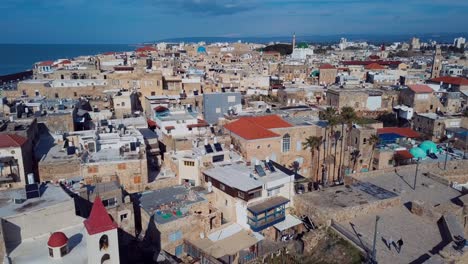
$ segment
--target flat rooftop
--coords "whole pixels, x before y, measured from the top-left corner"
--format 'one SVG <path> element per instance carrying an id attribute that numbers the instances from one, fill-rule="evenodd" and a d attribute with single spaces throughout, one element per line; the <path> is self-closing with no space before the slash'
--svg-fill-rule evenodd
<path id="1" fill-rule="evenodd" d="M 442 184 L 428 177 L 424 176 L 425 171 L 421 169 L 418 173 L 416 189 L 413 189 L 415 172 L 414 170 L 398 170 L 378 176 L 366 176 L 358 178 L 360 181 L 367 182 L 393 192 L 400 196 L 402 204 L 411 201 L 419 200 L 432 205 L 441 204 L 447 202 L 456 197 L 460 196 L 460 192 L 448 186 Z"/>
<path id="2" fill-rule="evenodd" d="M 331 188 L 326 188 L 316 192 L 310 192 L 300 196 L 309 201 L 316 207 L 321 208 L 326 208 L 327 210 L 338 209 L 363 205 L 364 204 L 368 204 L 373 202 L 397 197 L 397 194 L 388 190 L 366 182 L 358 182 L 348 186 L 344 186 L 344 185 Z"/>
<path id="3" fill-rule="evenodd" d="M 0 193 L 0 217 L 4 218 L 27 212 L 39 210 L 44 208 L 66 202 L 73 201 L 73 200 L 60 186 L 56 186 L 50 183 L 41 185 L 40 188 L 42 195 L 38 198 L 34 198 L 26 200 L 22 203 L 16 204 L 12 199 L 26 199 L 26 193 L 25 189 L 5 190 Z"/>
<path id="4" fill-rule="evenodd" d="M 143 192 L 140 198 L 140 207 L 150 215 L 154 215 L 155 222 L 159 224 L 164 224 L 188 216 L 190 207 L 195 204 L 208 201 L 203 197 L 203 193 L 197 191 L 193 188 L 190 189 L 184 186 L 175 186 L 167 188 L 151 191 Z"/>
<path id="5" fill-rule="evenodd" d="M 61 264 L 76 263 L 85 264 L 88 260 L 86 235 L 84 225 L 80 224 L 61 230 L 56 230 L 63 232 L 68 238 L 69 253 L 62 258 L 53 260 L 49 257 L 47 244 L 50 234 L 46 234 L 42 236 L 23 240 L 9 255 L 11 262 L 16 264 L 47 263 Z"/>
<path id="6" fill-rule="evenodd" d="M 276 168 L 274 172 L 268 171 L 262 164 L 261 166 L 266 176 L 261 176 L 255 173 L 255 167 L 249 167 L 242 163 L 232 163 L 227 165 L 215 167 L 204 171 L 203 173 L 229 186 L 237 189 L 246 192 L 250 190 L 262 187 L 266 183 L 285 178 L 289 178 L 290 176 Z"/>

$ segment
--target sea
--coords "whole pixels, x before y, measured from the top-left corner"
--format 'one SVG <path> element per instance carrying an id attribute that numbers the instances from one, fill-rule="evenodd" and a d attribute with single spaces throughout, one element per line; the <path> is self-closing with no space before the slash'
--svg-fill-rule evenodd
<path id="1" fill-rule="evenodd" d="M 29 70 L 35 62 L 47 60 L 54 60 L 64 58 L 72 58 L 84 55 L 93 55 L 106 52 L 134 51 L 139 44 L 0 44 L 0 76 Z M 453 43 L 454 37 L 463 37 L 468 38 L 468 33 L 444 33 L 436 34 L 432 33 L 420 34 L 381 35 L 367 34 L 322 35 L 308 36 L 297 36 L 297 41 L 301 42 L 329 44 L 339 42 L 341 37 L 345 37 L 350 41 L 367 41 L 374 44 L 391 43 L 397 41 L 404 41 L 408 42 L 412 36 L 420 37 L 421 41 L 429 41 L 433 40 L 439 43 Z M 291 36 L 277 36 L 275 37 L 192 37 L 166 39 L 148 42 L 150 43 L 159 42 L 177 42 L 194 43 L 203 41 L 208 43 L 217 42 L 234 42 L 238 41 L 259 43 L 284 42 L 291 42 Z"/>
<path id="2" fill-rule="evenodd" d="M 84 55 L 93 55 L 108 52 L 114 52 L 131 51 L 135 50 L 136 45 L 130 44 L 50 44 L 0 44 L 0 76 L 26 71 L 31 69 L 34 63 L 40 61 L 61 59 L 64 58 L 72 58 Z"/>

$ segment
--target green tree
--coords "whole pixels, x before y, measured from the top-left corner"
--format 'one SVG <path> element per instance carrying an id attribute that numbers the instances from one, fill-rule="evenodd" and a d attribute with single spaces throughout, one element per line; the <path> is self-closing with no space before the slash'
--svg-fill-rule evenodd
<path id="1" fill-rule="evenodd" d="M 302 144 L 303 145 L 303 149 L 310 149 L 311 159 L 311 174 L 314 178 L 314 181 L 317 181 L 317 178 L 319 173 L 320 153 L 320 148 L 322 144 L 323 140 L 322 141 L 322 136 L 308 136 Z M 317 161 L 315 173 L 314 175 L 314 158 L 315 154 L 316 150 L 318 154 L 317 157 Z"/>
<path id="2" fill-rule="evenodd" d="M 353 107 L 350 107 L 346 106 L 341 108 L 340 117 L 342 128 L 342 135 L 341 148 L 340 169 L 341 172 L 341 166 L 342 166 L 341 162 L 343 158 L 344 153 L 343 148 L 344 126 L 346 125 L 346 145 L 349 146 L 350 144 L 351 132 L 353 123 L 357 120 L 357 115 Z M 342 177 L 341 173 L 339 176 Z M 349 163 L 348 161 L 348 165 L 349 167 Z"/>
<path id="3" fill-rule="evenodd" d="M 321 112 L 321 119 L 326 120 L 328 124 L 325 130 L 325 140 L 326 144 L 325 155 L 325 159 L 327 162 L 328 170 L 326 171 L 330 171 L 329 165 L 330 165 L 328 161 L 330 160 L 331 150 L 331 138 L 335 136 L 335 126 L 339 123 L 340 119 L 339 115 L 337 113 L 336 109 L 332 107 L 328 107 L 324 110 L 326 111 Z M 328 127 L 330 129 L 329 134 L 327 131 Z M 334 175 L 335 171 L 333 171 L 333 179 L 335 178 Z M 336 159 L 333 160 L 336 161 Z"/>

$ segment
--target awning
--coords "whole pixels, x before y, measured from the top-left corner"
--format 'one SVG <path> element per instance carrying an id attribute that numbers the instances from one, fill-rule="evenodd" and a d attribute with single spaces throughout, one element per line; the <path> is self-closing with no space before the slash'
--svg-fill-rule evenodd
<path id="1" fill-rule="evenodd" d="M 248 207 L 247 209 L 254 214 L 259 214 L 272 209 L 283 205 L 289 202 L 289 199 L 286 198 L 281 196 L 277 196 L 265 200 L 261 202 Z"/>
<path id="2" fill-rule="evenodd" d="M 395 158 L 401 160 L 405 160 L 414 158 L 413 157 L 413 155 L 407 150 L 399 150 L 395 152 Z"/>
<path id="3" fill-rule="evenodd" d="M 284 221 L 281 222 L 274 225 L 275 228 L 279 231 L 283 231 L 298 225 L 302 224 L 302 221 L 294 216 L 287 214 Z"/>

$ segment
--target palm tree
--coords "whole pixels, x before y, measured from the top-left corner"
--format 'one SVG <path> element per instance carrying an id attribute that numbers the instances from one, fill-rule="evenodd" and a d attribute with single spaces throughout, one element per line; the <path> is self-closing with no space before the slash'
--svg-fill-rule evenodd
<path id="1" fill-rule="evenodd" d="M 351 107 L 346 106 L 341 108 L 340 117 L 342 127 L 342 135 L 341 148 L 340 167 L 341 169 L 344 152 L 343 149 L 344 126 L 345 125 L 347 126 L 346 141 L 346 145 L 349 146 L 350 144 L 350 133 L 352 128 L 352 124 L 356 121 L 357 117 L 356 113 L 352 107 Z M 349 167 L 349 163 L 348 161 L 348 165 Z"/>
<path id="2" fill-rule="evenodd" d="M 319 166 L 318 166 L 320 162 L 320 148 L 322 144 L 322 136 L 310 136 L 305 139 L 306 140 L 302 143 L 303 145 L 303 149 L 310 149 L 311 157 L 311 174 L 314 178 L 314 181 L 317 181 L 317 176 L 319 172 Z M 317 158 L 318 156 L 315 176 L 313 173 L 313 163 L 315 152 L 316 150 L 318 153 Z"/>
<path id="3" fill-rule="evenodd" d="M 359 150 L 355 150 L 350 153 L 351 161 L 353 162 L 352 171 L 355 171 L 357 162 L 358 160 L 361 156 L 361 155 Z"/>
<path id="4" fill-rule="evenodd" d="M 369 139 L 369 144 L 371 145 L 372 149 L 370 157 L 369 166 L 369 172 L 371 169 L 371 167 L 374 154 L 375 149 L 380 140 L 380 138 L 375 134 L 373 134 Z"/>
<path id="5" fill-rule="evenodd" d="M 328 125 L 325 130 L 325 142 L 328 142 L 327 147 L 326 145 L 325 155 L 328 161 L 328 157 L 330 155 L 331 151 L 331 141 L 330 137 L 335 135 L 334 131 L 335 127 L 339 122 L 339 117 L 335 108 L 329 107 L 327 107 L 325 111 L 321 112 L 321 116 L 320 118 L 324 120 L 327 120 L 328 124 Z M 330 133 L 327 133 L 327 127 L 330 127 Z M 329 162 L 327 163 L 328 169 L 328 171 L 330 171 L 329 164 L 330 166 Z M 334 174 L 333 177 L 334 179 Z"/>

